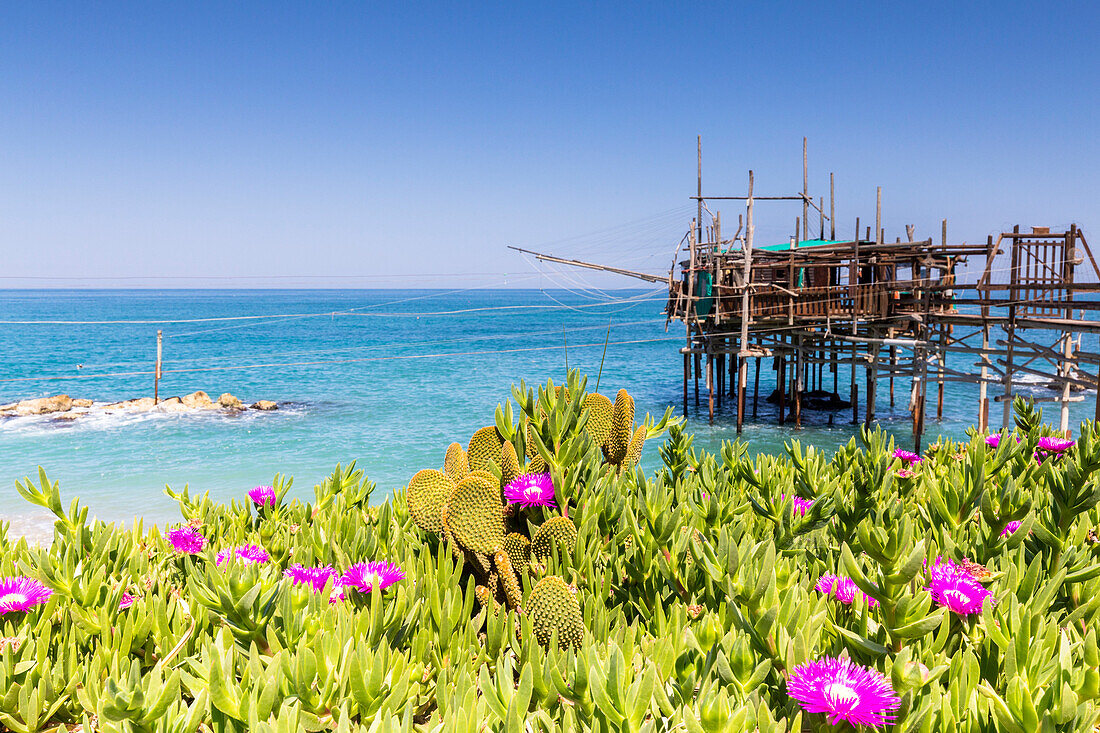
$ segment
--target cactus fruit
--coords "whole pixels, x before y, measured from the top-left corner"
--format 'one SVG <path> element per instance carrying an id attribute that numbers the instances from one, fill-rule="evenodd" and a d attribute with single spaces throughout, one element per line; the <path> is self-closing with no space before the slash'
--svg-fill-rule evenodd
<path id="1" fill-rule="evenodd" d="M 531 554 L 531 544 L 529 539 L 524 535 L 517 533 L 510 533 L 505 538 L 503 544 L 503 550 L 508 553 L 513 570 L 520 576 L 527 573 Z"/>
<path id="2" fill-rule="evenodd" d="M 425 469 L 416 473 L 410 481 L 406 494 L 407 505 L 414 522 L 424 531 L 437 533 L 442 530 L 441 510 L 456 488 L 455 482 L 444 473 L 434 469 Z"/>
<path id="3" fill-rule="evenodd" d="M 575 547 L 577 536 L 577 529 L 569 517 L 557 516 L 546 521 L 536 531 L 531 542 L 531 550 L 533 555 L 540 560 L 550 557 L 553 553 L 552 549 L 555 542 L 565 544 L 565 552 L 572 554 Z"/>
<path id="4" fill-rule="evenodd" d="M 596 393 L 590 393 L 584 397 L 584 407 L 589 410 L 589 417 L 586 427 L 587 431 L 597 446 L 604 446 L 611 434 L 614 411 L 614 406 L 607 396 Z"/>
<path id="5" fill-rule="evenodd" d="M 624 458 L 621 467 L 626 468 L 636 466 L 640 460 L 647 434 L 647 430 L 644 425 L 638 427 L 630 441 Z"/>
<path id="6" fill-rule="evenodd" d="M 484 476 L 472 475 L 459 482 L 449 500 L 445 514 L 445 523 L 455 540 L 465 549 L 478 553 L 491 554 L 500 548 L 504 534 L 503 509 L 500 497 L 500 490 L 495 480 L 487 480 Z"/>
<path id="7" fill-rule="evenodd" d="M 555 576 L 549 576 L 539 581 L 532 591 L 528 603 L 528 611 L 536 638 L 542 646 L 547 648 L 556 630 L 560 646 L 563 650 L 569 646 L 580 648 L 584 634 L 584 627 L 580 608 L 576 596 L 562 578 Z"/>
<path id="8" fill-rule="evenodd" d="M 624 390 L 619 389 L 614 406 L 611 434 L 608 439 L 604 453 L 608 462 L 617 465 L 621 464 L 626 455 L 633 428 L 635 407 L 633 398 Z"/>
<path id="9" fill-rule="evenodd" d="M 502 459 L 500 464 L 501 472 L 501 478 L 500 483 L 502 488 L 521 475 L 521 469 L 515 449 L 511 442 L 505 442 L 502 447 Z"/>
<path id="10" fill-rule="evenodd" d="M 502 448 L 504 441 L 495 426 L 487 426 L 476 431 L 470 439 L 467 455 L 471 471 L 482 470 L 488 470 L 491 461 L 499 466 L 502 460 Z"/>
<path id="11" fill-rule="evenodd" d="M 522 591 L 508 553 L 503 550 L 499 550 L 492 556 L 497 569 L 499 581 L 502 587 L 508 606 L 513 609 L 520 609 L 522 602 Z"/>
<path id="12" fill-rule="evenodd" d="M 466 452 L 460 444 L 456 442 L 450 445 L 447 450 L 444 461 L 444 472 L 456 483 L 460 481 L 470 473 L 470 468 Z"/>

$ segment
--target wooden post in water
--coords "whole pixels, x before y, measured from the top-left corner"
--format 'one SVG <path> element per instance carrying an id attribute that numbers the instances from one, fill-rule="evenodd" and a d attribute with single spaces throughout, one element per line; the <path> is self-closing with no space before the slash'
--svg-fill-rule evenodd
<path id="1" fill-rule="evenodd" d="M 757 356 L 755 360 L 754 392 L 753 409 L 753 418 L 757 418 L 758 410 L 759 380 L 760 376 L 760 365 L 761 357 Z M 1100 413 L 1100 394 L 1098 394 L 1097 405 L 1098 405 L 1097 409 Z"/>
<path id="2" fill-rule="evenodd" d="M 706 384 L 708 391 L 708 405 L 709 423 L 713 425 L 714 419 L 715 398 L 714 391 L 714 356 L 711 352 L 711 346 L 708 339 L 706 343 Z"/>
<path id="3" fill-rule="evenodd" d="M 858 303 L 860 295 L 859 246 L 860 219 L 856 216 L 854 244 L 854 260 L 849 272 L 849 280 L 851 311 L 851 333 L 853 337 L 857 334 L 857 323 Z M 853 341 L 851 349 L 850 382 L 850 396 L 852 408 L 852 425 L 858 424 L 859 418 L 857 371 L 857 344 Z"/>
<path id="4" fill-rule="evenodd" d="M 939 330 L 939 335 L 940 345 L 938 359 L 937 392 L 937 420 L 942 420 L 943 414 L 944 392 L 944 378 L 946 366 L 946 326 L 941 326 Z M 947 220 L 943 218 L 941 232 L 941 245 L 946 251 L 947 245 Z"/>
<path id="5" fill-rule="evenodd" d="M 867 381 L 866 414 L 865 423 L 866 427 L 870 428 L 875 419 L 875 409 L 878 366 L 880 347 L 878 343 L 872 345 L 872 352 L 870 365 L 867 371 Z"/>
<path id="6" fill-rule="evenodd" d="M 808 164 L 807 137 L 803 138 L 803 187 L 802 196 L 803 202 L 802 227 L 802 240 L 808 239 L 808 213 L 809 207 L 808 184 Z"/>
<path id="7" fill-rule="evenodd" d="M 1014 364 L 1014 353 L 1017 307 L 1020 293 L 1016 286 L 1019 279 L 1019 241 L 1016 237 L 1012 239 L 1010 282 L 1009 296 L 1010 300 L 1008 322 L 1006 327 L 1007 337 L 1004 383 L 1002 429 L 1006 429 L 1011 425 Z M 1014 235 L 1019 233 L 1019 225 L 1015 225 L 1013 231 Z"/>
<path id="8" fill-rule="evenodd" d="M 154 385 L 154 405 L 159 404 L 159 381 L 162 375 L 162 330 L 157 330 L 157 350 Z"/>

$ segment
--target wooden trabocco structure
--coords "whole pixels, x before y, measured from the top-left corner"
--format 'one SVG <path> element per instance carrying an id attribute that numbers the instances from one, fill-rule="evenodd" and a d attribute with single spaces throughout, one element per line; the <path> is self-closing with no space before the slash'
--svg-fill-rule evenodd
<path id="1" fill-rule="evenodd" d="M 679 254 L 666 278 L 533 253 L 545 260 L 602 269 L 668 283 L 667 317 L 684 323 L 683 392 L 685 412 L 692 381 L 697 405 L 703 381 L 711 421 L 724 400 L 734 399 L 739 433 L 749 410 L 757 416 L 761 366 L 774 370 L 776 389 L 764 398 L 778 405 L 778 422 L 800 425 L 805 409 L 829 410 L 829 420 L 850 410 L 852 422 L 874 422 L 880 387 L 888 389 L 890 405 L 895 405 L 895 382 L 905 379 L 917 447 L 923 433 L 929 384 L 935 385 L 935 415 L 942 418 L 945 383 L 962 382 L 978 385 L 978 428 L 988 430 L 992 403 L 1001 403 L 1000 425 L 1009 426 L 1012 398 L 1022 382 L 1045 382 L 1051 392 L 1036 399 L 1060 402 L 1060 428 L 1069 431 L 1068 404 L 1085 399 L 1079 392 L 1096 387 L 1100 355 L 1080 349 L 1080 333 L 1100 333 L 1100 321 L 1092 318 L 1100 303 L 1085 296 L 1098 291 L 1100 271 L 1083 234 L 1075 225 L 1057 233 L 1037 226 L 1024 233 L 1017 227 L 979 244 L 949 243 L 945 219 L 936 238 L 915 239 L 913 226 L 889 242 L 882 227 L 881 188 L 878 192 L 873 230 L 856 218 L 850 237 L 838 238 L 832 173 L 828 201 L 809 194 L 806 144 L 803 140 L 803 190 L 793 195 L 757 196 L 750 170 L 746 196 L 703 196 L 700 144 L 696 218 L 677 249 Z M 788 241 L 763 243 L 755 241 L 754 209 L 765 201 L 802 205 Z M 711 206 L 721 201 L 744 202 L 745 210 L 732 237 L 724 234 L 720 212 L 710 214 Z M 984 260 L 984 272 L 977 283 L 956 283 L 956 267 L 970 258 Z M 841 374 L 847 373 L 846 396 L 841 397 Z M 811 237 L 811 215 L 818 227 Z"/>

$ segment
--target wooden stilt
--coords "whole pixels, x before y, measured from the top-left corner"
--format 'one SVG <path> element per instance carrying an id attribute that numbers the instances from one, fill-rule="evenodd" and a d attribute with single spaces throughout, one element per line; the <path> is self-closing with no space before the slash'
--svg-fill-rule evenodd
<path id="1" fill-rule="evenodd" d="M 873 344 L 870 365 L 867 371 L 867 390 L 866 409 L 865 426 L 869 429 L 875 420 L 875 413 L 876 393 L 880 348 L 878 344 Z"/>
<path id="2" fill-rule="evenodd" d="M 805 367 L 804 352 L 802 346 L 802 337 L 798 336 L 796 342 L 796 346 L 792 390 L 793 392 L 795 427 L 801 427 L 801 409 Z"/>
<path id="3" fill-rule="evenodd" d="M 786 374 L 786 352 L 784 351 L 779 353 L 779 365 L 776 383 L 779 392 L 778 415 L 778 421 L 780 425 L 785 424 L 786 398 L 787 393 Z"/>
<path id="4" fill-rule="evenodd" d="M 760 367 L 761 357 L 756 357 L 755 362 L 754 390 L 753 397 L 753 408 L 752 417 L 757 419 L 758 411 L 759 382 L 760 380 Z M 1098 391 L 1097 409 L 1100 414 L 1100 391 Z"/>
<path id="5" fill-rule="evenodd" d="M 691 355 L 686 352 L 683 356 L 683 412 L 685 417 L 687 416 L 688 406 L 688 388 L 691 364 L 690 363 Z"/>
<path id="6" fill-rule="evenodd" d="M 708 407 L 709 423 L 713 424 L 714 420 L 715 400 L 714 377 L 714 356 L 710 351 L 710 345 L 708 341 L 707 347 L 706 362 L 706 384 L 708 392 Z"/>
<path id="7" fill-rule="evenodd" d="M 890 355 L 890 366 L 889 389 L 890 405 L 892 409 L 895 405 L 895 385 L 894 374 L 898 365 L 897 346 L 891 346 L 889 351 Z"/>
<path id="8" fill-rule="evenodd" d="M 699 408 L 700 401 L 699 384 L 701 369 L 701 357 L 699 353 L 693 353 L 694 371 L 694 390 L 695 406 Z"/>

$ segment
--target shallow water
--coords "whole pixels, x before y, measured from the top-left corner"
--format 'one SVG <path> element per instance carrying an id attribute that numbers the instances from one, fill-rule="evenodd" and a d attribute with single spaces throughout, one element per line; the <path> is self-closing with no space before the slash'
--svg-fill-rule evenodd
<path id="1" fill-rule="evenodd" d="M 282 404 L 277 412 L 97 415 L 63 423 L 48 416 L 0 419 L 0 516 L 21 533 L 47 532 L 51 523 L 18 496 L 14 483 L 44 467 L 52 480 L 59 480 L 65 502 L 78 495 L 101 519 L 164 522 L 179 517 L 175 504 L 162 493 L 166 484 L 228 500 L 282 472 L 295 478 L 293 493 L 306 498 L 336 464 L 355 460 L 378 485 L 375 498 L 381 500 L 421 468 L 440 465 L 448 442 L 466 442 L 475 429 L 492 423 L 494 410 L 513 382 L 564 378 L 567 342 L 569 365 L 589 373 L 594 387 L 609 321 L 610 339 L 599 390 L 613 397 L 619 387 L 635 395 L 639 415 L 682 405 L 682 325 L 673 323 L 666 334 L 661 291 L 611 291 L 608 295 L 538 290 L 421 291 L 371 290 L 341 291 L 0 291 L 0 320 L 172 320 L 268 314 L 286 317 L 263 320 L 164 324 L 164 377 L 159 388 L 162 397 L 204 390 L 214 396 L 230 391 L 247 402 L 269 398 Z M 151 395 L 157 324 L 0 325 L 0 403 L 60 393 L 109 401 Z M 853 435 L 850 409 L 834 413 L 805 411 L 802 430 L 774 424 L 775 408 L 763 400 L 775 387 L 766 363 L 762 369 L 758 419 L 747 422 L 743 436 L 753 452 L 777 452 L 792 437 L 830 451 Z M 976 417 L 977 387 L 951 384 L 946 388 L 944 421 L 927 420 L 926 444 L 941 432 L 958 438 Z M 705 391 L 697 408 L 689 401 L 688 421 L 698 447 L 711 449 L 736 436 L 731 399 L 719 411 L 715 426 L 707 423 Z M 909 446 L 908 380 L 898 380 L 892 409 L 885 379 L 878 388 L 878 421 Z M 1072 425 L 1092 415 L 1092 396 L 1072 406 Z M 655 446 L 649 446 L 643 462 L 652 467 L 659 460 Z M 847 397 L 848 373 L 841 368 L 840 395 Z M 61 376 L 65 379 L 26 381 L 26 377 Z M 993 425 L 999 424 L 1000 405 L 993 405 Z M 929 389 L 929 404 L 934 411 L 934 388 Z M 89 375 L 150 372 L 125 376 Z M 1049 393 L 1040 383 L 1034 393 Z"/>

